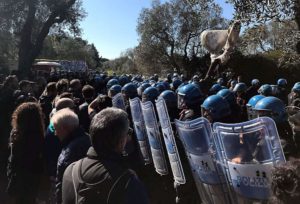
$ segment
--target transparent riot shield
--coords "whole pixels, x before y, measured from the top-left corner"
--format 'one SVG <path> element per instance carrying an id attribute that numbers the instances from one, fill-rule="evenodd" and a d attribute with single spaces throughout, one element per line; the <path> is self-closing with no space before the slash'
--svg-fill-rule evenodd
<path id="1" fill-rule="evenodd" d="M 122 93 L 119 93 L 115 95 L 112 99 L 112 106 L 120 109 L 125 110 L 125 104 L 124 99 Z"/>
<path id="2" fill-rule="evenodd" d="M 181 184 L 185 184 L 186 180 L 181 162 L 177 148 L 176 142 L 174 136 L 167 108 L 165 102 L 163 98 L 159 98 L 156 102 L 156 107 L 161 127 L 164 140 L 168 155 L 174 179 L 175 182 Z"/>
<path id="3" fill-rule="evenodd" d="M 168 173 L 168 169 L 165 155 L 164 154 L 163 144 L 162 142 L 161 135 L 159 129 L 155 112 L 152 102 L 148 101 L 147 102 L 141 103 L 142 110 L 146 128 L 151 150 L 154 166 L 157 173 L 161 175 L 167 175 Z"/>
<path id="4" fill-rule="evenodd" d="M 270 186 L 271 182 L 271 171 L 274 166 L 280 163 L 284 163 L 285 159 L 275 123 L 271 118 L 265 117 L 261 117 L 253 120 L 241 123 L 231 124 L 215 123 L 213 127 L 215 133 L 214 136 L 221 159 L 224 173 L 226 173 L 228 183 L 233 203 L 266 203 L 271 195 L 271 190 Z"/>
<path id="5" fill-rule="evenodd" d="M 183 121 L 175 120 L 175 122 L 179 137 L 183 144 L 192 170 L 195 182 L 197 186 L 198 191 L 201 198 L 204 203 L 226 203 L 230 204 L 230 197 L 225 179 L 225 175 L 223 174 L 222 170 L 217 161 L 218 157 L 215 147 L 210 124 L 208 120 L 204 118 L 198 118 L 191 121 Z"/>
<path id="6" fill-rule="evenodd" d="M 152 163 L 151 153 L 150 152 L 150 148 L 148 140 L 145 126 L 143 117 L 139 98 L 129 99 L 131 111 L 134 129 L 138 142 L 140 149 L 142 155 L 144 160 L 145 164 L 149 164 Z"/>

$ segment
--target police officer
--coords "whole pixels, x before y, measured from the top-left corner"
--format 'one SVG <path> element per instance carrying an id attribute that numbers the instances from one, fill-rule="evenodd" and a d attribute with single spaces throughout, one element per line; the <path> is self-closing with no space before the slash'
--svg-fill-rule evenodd
<path id="1" fill-rule="evenodd" d="M 253 79 L 251 82 L 251 86 L 247 89 L 246 94 L 248 99 L 249 99 L 254 96 L 257 95 L 258 95 L 258 90 L 260 86 L 260 81 L 257 79 Z"/>
<path id="2" fill-rule="evenodd" d="M 266 97 L 258 101 L 258 102 L 253 109 L 256 113 L 256 116 L 265 116 L 270 117 L 275 121 L 279 135 L 282 141 L 282 144 L 284 152 L 287 158 L 290 156 L 295 156 L 297 151 L 292 135 L 292 130 L 289 124 L 287 119 L 287 115 L 284 103 L 279 99 L 275 97 L 271 96 L 270 97 Z"/>
<path id="3" fill-rule="evenodd" d="M 286 106 L 288 104 L 288 100 L 287 85 L 287 80 L 283 78 L 279 78 L 281 79 L 278 79 L 277 84 L 278 88 L 277 93 L 277 97 L 283 101 Z"/>
<path id="4" fill-rule="evenodd" d="M 248 117 L 247 116 L 247 111 L 246 104 L 248 100 L 246 93 L 247 88 L 246 84 L 241 82 L 242 83 L 237 83 L 234 88 L 233 91 L 236 95 L 236 99 L 237 103 L 240 108 L 241 118 L 242 121 L 246 121 Z"/>
<path id="5" fill-rule="evenodd" d="M 178 93 L 178 108 L 181 110 L 179 119 L 182 120 L 191 120 L 196 118 L 201 117 L 201 109 L 200 105 L 202 104 L 204 97 L 204 96 L 198 88 L 198 87 L 192 84 L 188 84 L 179 88 Z"/>
<path id="6" fill-rule="evenodd" d="M 219 122 L 233 122 L 231 121 L 233 117 L 230 117 L 231 113 L 230 105 L 229 104 L 225 99 L 218 95 L 212 95 L 206 98 L 201 106 L 202 110 L 202 116 L 208 119 L 210 123 Z"/>

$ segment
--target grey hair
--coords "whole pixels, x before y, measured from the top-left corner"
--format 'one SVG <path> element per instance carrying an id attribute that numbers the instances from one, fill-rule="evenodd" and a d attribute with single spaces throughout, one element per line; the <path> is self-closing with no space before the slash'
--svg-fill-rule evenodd
<path id="1" fill-rule="evenodd" d="M 117 147 L 118 143 L 126 136 L 129 128 L 128 116 L 126 112 L 120 109 L 114 108 L 106 108 L 95 115 L 91 122 L 90 129 L 90 136 L 92 145 L 96 151 L 110 151 Z"/>
<path id="2" fill-rule="evenodd" d="M 72 110 L 68 108 L 65 108 L 58 111 L 52 116 L 51 121 L 55 128 L 56 127 L 67 127 L 73 129 L 77 128 L 79 125 L 79 121 L 78 117 Z"/>

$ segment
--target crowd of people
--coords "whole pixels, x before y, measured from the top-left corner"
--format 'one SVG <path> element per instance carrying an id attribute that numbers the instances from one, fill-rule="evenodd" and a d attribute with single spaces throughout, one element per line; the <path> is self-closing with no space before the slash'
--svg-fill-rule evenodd
<path id="1" fill-rule="evenodd" d="M 152 165 L 145 165 L 142 157 L 133 123 L 130 105 L 130 100 L 138 98 L 143 102 L 151 101 L 154 106 L 158 97 L 165 100 L 171 124 L 176 120 L 187 121 L 202 117 L 206 118 L 209 122 L 238 123 L 264 116 L 272 118 L 276 124 L 284 154 L 288 162 L 273 169 L 271 187 L 273 194 L 269 201 L 271 203 L 295 203 L 300 197 L 300 118 L 300 81 L 291 86 L 286 79 L 281 78 L 274 84 L 261 84 L 258 78 L 245 83 L 241 76 L 225 73 L 219 79 L 203 79 L 195 74 L 191 79 L 175 73 L 160 78 L 157 74 L 147 77 L 140 75 L 109 75 L 97 72 L 89 76 L 74 73 L 64 74 L 52 73 L 48 76 L 39 77 L 32 81 L 20 80 L 14 75 L 9 75 L 1 81 L 0 92 L 0 140 L 1 178 L 5 180 L 7 199 L 2 202 L 13 203 L 38 203 L 43 201 L 47 203 L 158 203 L 202 203 L 203 198 L 198 193 L 183 145 L 176 141 L 186 177 L 186 182 L 183 186 L 173 181 L 173 176 L 159 176 Z M 113 107 L 112 98 L 121 92 L 126 106 L 124 110 Z M 240 157 L 232 159 L 235 163 L 243 163 L 244 158 Z M 46 189 L 45 196 L 41 198 L 41 189 Z M 174 127 L 174 136 L 178 136 Z"/>

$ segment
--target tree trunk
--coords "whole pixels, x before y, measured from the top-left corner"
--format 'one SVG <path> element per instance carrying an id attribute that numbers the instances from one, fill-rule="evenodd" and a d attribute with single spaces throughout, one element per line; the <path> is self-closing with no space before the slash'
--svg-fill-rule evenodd
<path id="1" fill-rule="evenodd" d="M 22 29 L 21 34 L 19 49 L 19 55 L 18 68 L 21 78 L 25 78 L 29 76 L 31 72 L 31 68 L 33 63 L 36 58 L 40 53 L 42 49 L 44 40 L 47 36 L 52 25 L 56 23 L 62 23 L 65 19 L 64 15 L 67 9 L 69 9 L 77 0 L 69 0 L 64 4 L 59 6 L 51 13 L 39 32 L 36 39 L 32 39 L 32 34 L 33 26 L 35 18 L 37 0 L 27 0 L 28 8 L 29 8 L 27 17 L 24 25 Z"/>
<path id="2" fill-rule="evenodd" d="M 32 42 L 31 42 L 33 26 L 36 10 L 36 2 L 37 1 L 33 0 L 31 1 L 27 1 L 28 7 L 28 12 L 26 20 L 24 25 L 21 31 L 20 42 L 19 47 L 19 51 L 18 56 L 19 54 L 18 64 L 18 68 L 21 79 L 29 75 L 30 74 L 31 64 L 31 59 L 30 55 L 32 47 Z"/>
<path id="3" fill-rule="evenodd" d="M 295 11 L 295 20 L 298 26 L 298 30 L 300 30 L 300 0 L 295 0 L 295 9 L 294 7 Z M 298 41 L 296 45 L 296 49 L 298 54 L 300 54 L 300 41 Z"/>

